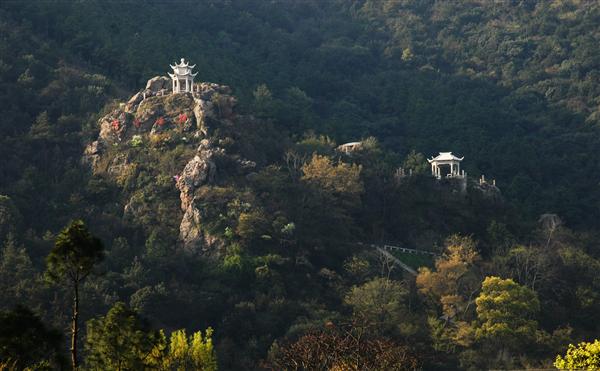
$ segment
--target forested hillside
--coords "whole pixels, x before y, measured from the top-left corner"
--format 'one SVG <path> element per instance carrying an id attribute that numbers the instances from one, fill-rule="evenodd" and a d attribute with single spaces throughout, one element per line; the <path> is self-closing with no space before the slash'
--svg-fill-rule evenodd
<path id="1" fill-rule="evenodd" d="M 0 277 L 0 327 L 11 329 L 0 337 L 0 366 L 68 368 L 73 284 L 80 292 L 77 362 L 89 369 L 177 369 L 315 369 L 467 369 L 548 367 L 573 343 L 598 339 L 600 305 L 599 184 L 600 164 L 600 5 L 595 1 L 422 1 L 398 0 L 134 2 L 8 1 L 0 2 Z M 165 95 L 144 87 L 150 78 L 165 75 L 182 56 L 196 65 L 198 94 Z M 463 165 L 471 180 L 465 193 L 432 178 L 425 158 L 447 150 L 465 157 Z M 412 276 L 369 245 L 388 243 L 434 254 L 397 257 L 417 272 Z M 57 255 L 87 245 L 85 263 L 76 264 L 76 280 Z M 361 140 L 360 148 L 349 154 L 335 150 L 339 144 Z M 122 356 L 113 356 L 119 335 L 129 339 Z M 481 174 L 496 181 L 497 188 L 476 182 Z M 26 346 L 36 331 L 45 346 Z"/>

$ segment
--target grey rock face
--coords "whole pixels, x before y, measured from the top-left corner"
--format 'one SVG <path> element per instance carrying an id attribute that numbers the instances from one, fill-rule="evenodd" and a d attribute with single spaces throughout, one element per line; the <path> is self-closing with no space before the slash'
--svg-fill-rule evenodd
<path id="1" fill-rule="evenodd" d="M 187 211 L 192 201 L 195 190 L 201 186 L 213 182 L 216 175 L 217 169 L 214 157 L 218 150 L 213 149 L 209 141 L 205 139 L 202 140 L 195 156 L 185 167 L 177 182 L 177 186 L 180 191 L 181 207 L 183 211 Z"/>
<path id="2" fill-rule="evenodd" d="M 128 169 L 129 165 L 130 165 L 128 156 L 125 154 L 117 154 L 108 166 L 107 173 L 112 175 L 116 177 L 121 175 L 125 173 Z"/>
<path id="3" fill-rule="evenodd" d="M 144 98 L 143 93 L 141 92 L 139 92 L 137 93 L 131 97 L 127 104 L 128 107 L 132 107 L 138 105 Z"/>
<path id="4" fill-rule="evenodd" d="M 224 245 L 222 240 L 216 237 L 210 235 L 202 228 L 202 213 L 200 209 L 195 206 L 193 200 L 185 212 L 180 225 L 180 231 L 179 238 L 185 250 L 190 253 L 195 254 L 202 254 L 206 256 L 218 256 L 220 253 Z"/>
<path id="5" fill-rule="evenodd" d="M 103 148 L 101 143 L 97 140 L 87 145 L 84 151 L 84 155 L 82 158 L 82 163 L 91 166 L 92 169 L 95 169 L 97 164 L 100 159 L 102 152 Z"/>
<path id="6" fill-rule="evenodd" d="M 198 129 L 201 131 L 202 135 L 207 136 L 208 134 L 208 128 L 206 124 L 206 116 L 212 112 L 212 103 L 199 99 L 194 99 L 195 103 L 193 111 L 194 115 L 197 125 Z"/>
<path id="7" fill-rule="evenodd" d="M 164 76 L 157 76 L 152 78 L 147 82 L 145 90 L 146 89 L 151 91 L 154 93 L 156 93 L 164 89 L 168 89 L 169 88 L 172 80 Z"/>
<path id="8" fill-rule="evenodd" d="M 201 240 L 203 240 L 203 236 L 200 211 L 190 202 L 189 207 L 185 211 L 184 215 L 181 221 L 179 239 L 187 250 L 195 251 L 202 248 Z"/>

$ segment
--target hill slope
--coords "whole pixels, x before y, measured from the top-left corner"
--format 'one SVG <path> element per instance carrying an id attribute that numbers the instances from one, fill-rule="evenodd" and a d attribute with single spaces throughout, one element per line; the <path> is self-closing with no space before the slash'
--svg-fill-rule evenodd
<path id="1" fill-rule="evenodd" d="M 40 285 L 44 261 L 57 232 L 72 218 L 82 218 L 106 244 L 106 259 L 82 289 L 82 318 L 86 320 L 103 314 L 120 300 L 159 328 L 195 330 L 213 325 L 220 367 L 230 369 L 276 368 L 300 347 L 365 332 L 367 341 L 405 356 L 405 369 L 418 364 L 428 369 L 546 367 L 567 343 L 595 336 L 600 310 L 597 229 L 600 217 L 598 108 L 598 2 L 469 2 L 340 0 L 332 1 L 272 2 L 258 1 L 151 2 L 1 2 L 0 13 L 0 239 L 6 242 L 0 257 L 0 291 L 7 293 L 2 310 L 21 302 L 33 308 L 50 324 L 62 328 L 68 319 L 68 290 Z M 486 275 L 513 279 L 501 284 L 528 298 L 527 336 L 501 338 L 509 347 L 498 354 L 496 334 L 481 336 L 483 319 L 474 298 L 494 294 L 481 289 Z M 481 174 L 497 179 L 500 196 L 470 182 L 467 193 L 453 192 L 452 182 L 431 179 L 425 157 L 446 150 L 465 156 L 464 167 L 473 181 Z M 421 270 L 416 280 L 405 276 L 365 245 L 386 242 L 439 252 L 433 267 Z M 182 56 L 198 64 L 200 93 L 171 95 L 167 80 L 151 76 L 162 75 Z M 346 154 L 336 150 L 337 144 L 361 140 L 360 150 Z M 399 177 L 398 167 L 413 171 L 413 176 Z"/>

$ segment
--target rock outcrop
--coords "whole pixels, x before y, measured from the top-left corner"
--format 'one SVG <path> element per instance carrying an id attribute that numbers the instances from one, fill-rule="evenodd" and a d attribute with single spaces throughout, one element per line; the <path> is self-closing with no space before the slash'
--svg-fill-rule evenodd
<path id="1" fill-rule="evenodd" d="M 203 222 L 202 210 L 194 205 L 193 200 L 183 216 L 180 226 L 179 238 L 186 252 L 196 254 L 201 254 L 207 256 L 216 256 L 221 255 L 224 243 L 221 239 L 206 232 Z"/>
<path id="2" fill-rule="evenodd" d="M 146 90 L 150 90 L 151 92 L 156 93 L 164 89 L 168 89 L 171 87 L 171 83 L 172 83 L 170 78 L 163 76 L 157 76 L 148 80 L 145 88 Z"/>
<path id="3" fill-rule="evenodd" d="M 87 164 L 93 169 L 97 168 L 98 162 L 100 160 L 103 150 L 101 142 L 97 140 L 87 145 L 84 151 L 84 155 L 82 159 L 83 164 Z"/>
<path id="4" fill-rule="evenodd" d="M 226 154 L 225 148 L 232 138 L 220 137 L 223 130 L 235 131 L 234 127 L 238 124 L 235 108 L 236 102 L 229 87 L 211 83 L 197 83 L 193 93 L 171 93 L 171 79 L 159 76 L 149 80 L 144 89 L 136 93 L 125 103 L 119 105 L 99 120 L 99 137 L 86 147 L 82 161 L 88 164 L 95 173 L 103 173 L 115 180 L 118 185 L 125 185 L 128 179 L 139 171 L 134 147 L 151 146 L 153 151 L 169 151 L 175 148 L 197 147 L 195 153 L 178 175 L 155 173 L 157 177 L 174 178 L 181 202 L 180 207 L 183 214 L 179 229 L 179 239 L 186 251 L 214 256 L 219 255 L 223 244 L 219 237 L 211 236 L 206 230 L 201 202 L 203 193 L 198 191 L 203 187 L 211 187 L 220 178 L 219 163 L 225 164 L 224 175 L 241 176 L 253 171 L 256 166 L 255 162 L 243 158 L 238 154 Z M 148 213 L 152 213 L 152 201 L 147 198 L 147 191 L 132 189 L 124 209 L 124 217 L 134 220 L 147 218 Z M 141 166 L 148 174 L 148 163 Z"/>
<path id="5" fill-rule="evenodd" d="M 201 141 L 196 154 L 192 160 L 187 163 L 177 181 L 177 187 L 180 191 L 181 207 L 182 211 L 186 212 L 191 204 L 194 196 L 194 191 L 201 186 L 213 182 L 215 178 L 217 169 L 215 162 L 215 155 L 224 153 L 222 149 L 215 149 L 207 139 Z"/>
<path id="6" fill-rule="evenodd" d="M 110 145 L 130 140 L 133 135 L 148 134 L 157 134 L 172 131 L 194 135 L 198 138 L 206 137 L 210 134 L 211 126 L 218 125 L 218 121 L 231 124 L 235 118 L 235 107 L 237 100 L 232 95 L 229 87 L 211 83 L 199 83 L 195 85 L 195 93 L 171 94 L 171 81 L 168 77 L 157 76 L 148 81 L 145 89 L 136 93 L 124 104 L 113 110 L 99 120 L 100 133 L 98 139 L 98 144 L 86 151 L 87 162 L 93 167 L 96 162 L 94 156 L 101 155 L 102 150 Z"/>

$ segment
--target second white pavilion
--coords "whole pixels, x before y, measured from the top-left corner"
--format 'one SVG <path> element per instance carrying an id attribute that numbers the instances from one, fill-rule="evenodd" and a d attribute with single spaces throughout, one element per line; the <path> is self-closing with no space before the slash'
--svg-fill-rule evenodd
<path id="1" fill-rule="evenodd" d="M 431 166 L 432 175 L 438 179 L 447 178 L 464 178 L 466 175 L 465 171 L 460 169 L 460 164 L 464 157 L 460 157 L 455 156 L 452 152 L 439 152 L 439 155 L 428 160 Z"/>

